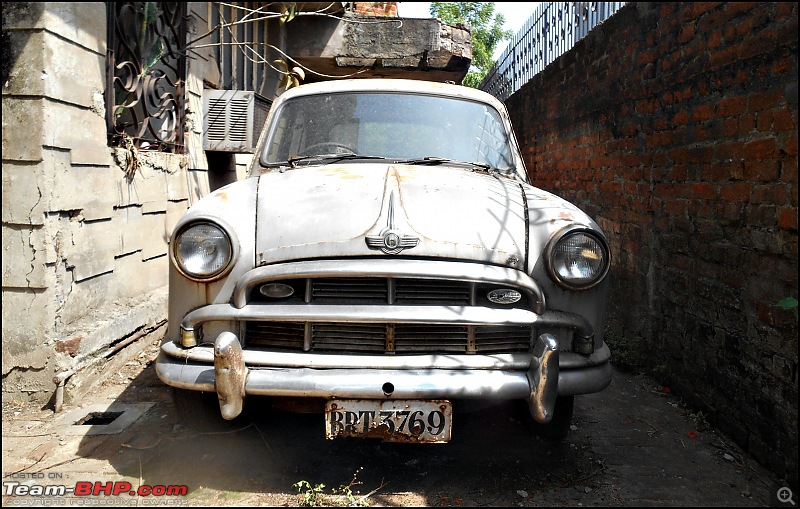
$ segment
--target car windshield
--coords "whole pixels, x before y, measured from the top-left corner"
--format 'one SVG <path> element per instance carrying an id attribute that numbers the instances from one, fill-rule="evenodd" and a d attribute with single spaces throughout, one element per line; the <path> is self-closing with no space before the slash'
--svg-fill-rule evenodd
<path id="1" fill-rule="evenodd" d="M 488 105 L 464 99 L 419 94 L 358 92 L 360 93 L 334 93 L 296 97 L 285 102 L 272 122 L 260 161 L 265 166 L 273 166 L 302 160 L 303 164 L 318 164 L 326 158 L 351 154 L 365 157 L 390 159 L 395 161 L 431 159 L 470 162 L 501 171 L 514 170 L 514 161 L 508 135 L 497 111 Z"/>

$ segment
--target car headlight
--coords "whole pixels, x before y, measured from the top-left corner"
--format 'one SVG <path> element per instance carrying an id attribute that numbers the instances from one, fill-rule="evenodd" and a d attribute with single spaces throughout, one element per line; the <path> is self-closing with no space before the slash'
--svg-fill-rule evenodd
<path id="1" fill-rule="evenodd" d="M 203 222 L 190 224 L 182 229 L 175 237 L 174 258 L 179 269 L 189 278 L 207 280 L 220 275 L 227 269 L 231 262 L 233 255 L 233 248 L 228 234 L 220 227 L 210 223 Z"/>
<path id="2" fill-rule="evenodd" d="M 588 230 L 579 229 L 568 231 L 549 244 L 547 251 L 548 270 L 552 278 L 558 283 L 570 289 L 587 289 L 599 283 L 607 273 L 610 265 L 610 253 L 604 240 L 597 234 Z"/>

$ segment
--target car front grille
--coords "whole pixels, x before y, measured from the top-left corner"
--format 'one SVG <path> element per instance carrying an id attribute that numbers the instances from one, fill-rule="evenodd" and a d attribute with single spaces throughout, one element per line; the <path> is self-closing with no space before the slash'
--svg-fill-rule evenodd
<path id="1" fill-rule="evenodd" d="M 260 291 L 260 286 L 255 287 L 250 293 L 247 301 L 253 303 L 298 304 L 304 303 L 357 305 L 380 304 L 451 306 L 481 305 L 489 307 L 497 307 L 486 299 L 486 294 L 492 289 L 509 287 L 494 284 L 435 279 L 368 277 L 338 277 L 334 278 L 296 279 L 276 281 L 284 285 L 292 286 L 293 296 L 285 299 L 272 299 L 263 295 Z M 529 308 L 528 298 L 523 294 L 521 300 L 513 305 L 502 305 L 502 307 Z M 271 284 L 266 282 L 262 286 Z"/>
<path id="2" fill-rule="evenodd" d="M 306 324 L 298 322 L 263 322 L 254 321 L 246 323 L 246 347 L 278 350 L 324 352 L 355 354 L 382 354 L 386 353 L 403 354 L 453 354 L 476 353 L 484 354 L 526 352 L 530 350 L 533 328 L 529 326 L 487 325 L 402 324 L 398 323 L 339 323 L 313 322 L 308 324 L 308 338 L 306 338 Z"/>
<path id="3" fill-rule="evenodd" d="M 471 283 L 454 281 L 410 279 L 363 278 L 310 279 L 310 302 L 330 304 L 339 303 L 384 303 L 446 305 L 469 305 L 471 296 Z"/>

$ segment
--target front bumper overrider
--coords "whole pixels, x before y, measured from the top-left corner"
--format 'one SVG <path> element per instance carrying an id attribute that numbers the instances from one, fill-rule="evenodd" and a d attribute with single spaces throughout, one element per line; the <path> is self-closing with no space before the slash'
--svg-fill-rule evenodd
<path id="1" fill-rule="evenodd" d="M 549 422 L 556 397 L 599 392 L 609 385 L 611 379 L 610 352 L 604 344 L 590 356 L 559 351 L 557 338 L 544 333 L 536 339 L 532 353 L 477 355 L 361 356 L 245 351 L 234 333 L 224 331 L 217 338 L 213 347 L 202 346 L 186 349 L 171 341 L 164 342 L 156 366 L 157 374 L 163 382 L 176 388 L 218 393 L 223 417 L 230 420 L 240 413 L 246 395 L 331 398 L 376 399 L 524 399 L 528 401 L 533 417 L 540 422 Z"/>

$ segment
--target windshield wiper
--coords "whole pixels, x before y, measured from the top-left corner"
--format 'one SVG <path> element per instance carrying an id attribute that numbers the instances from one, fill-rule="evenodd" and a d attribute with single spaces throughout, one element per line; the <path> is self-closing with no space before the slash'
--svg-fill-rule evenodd
<path id="1" fill-rule="evenodd" d="M 397 161 L 395 162 L 398 164 L 421 165 L 439 165 L 444 164 L 465 166 L 473 168 L 477 168 L 486 171 L 492 172 L 497 170 L 487 163 L 474 161 L 463 161 L 446 158 L 435 156 L 427 156 L 429 157 L 415 158 Z"/>
<path id="2" fill-rule="evenodd" d="M 329 154 L 320 154 L 297 156 L 292 156 L 286 161 L 271 163 L 265 163 L 260 166 L 267 168 L 286 167 L 296 168 L 296 162 L 317 161 L 321 163 L 329 162 L 333 161 L 362 159 L 369 160 L 384 160 L 388 158 L 381 156 L 364 155 L 353 153 L 333 153 Z"/>

